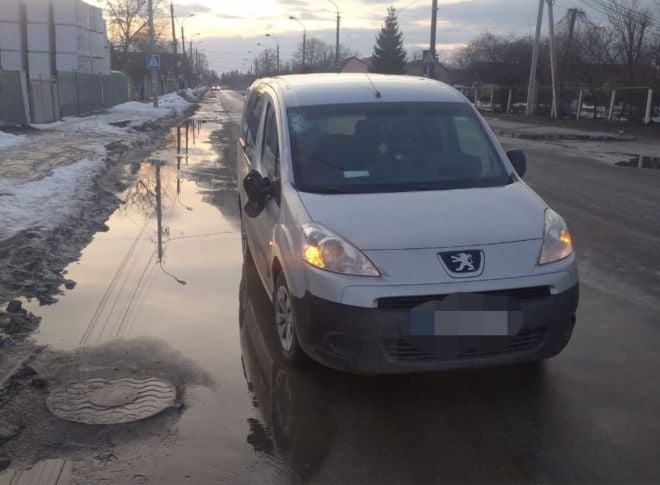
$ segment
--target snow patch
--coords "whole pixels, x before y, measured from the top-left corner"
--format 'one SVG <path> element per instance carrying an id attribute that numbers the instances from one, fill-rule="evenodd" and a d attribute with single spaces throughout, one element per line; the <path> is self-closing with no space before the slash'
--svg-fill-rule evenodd
<path id="1" fill-rule="evenodd" d="M 108 111 L 112 113 L 120 113 L 127 116 L 131 115 L 141 117 L 146 116 L 150 118 L 160 118 L 166 116 L 181 115 L 190 107 L 191 103 L 187 101 L 182 97 L 175 93 L 171 93 L 159 97 L 159 108 L 153 107 L 152 103 L 146 103 L 133 101 L 125 103 L 112 107 Z"/>
<path id="2" fill-rule="evenodd" d="M 19 136 L 6 133 L 0 131 L 0 149 L 8 148 L 19 144 L 23 142 L 25 137 L 23 136 Z"/>
<path id="3" fill-rule="evenodd" d="M 66 219 L 75 217 L 83 200 L 87 200 L 94 196 L 93 180 L 103 168 L 104 163 L 98 160 L 82 160 L 75 163 L 54 169 L 50 176 L 36 181 L 26 182 L 10 179 L 0 179 L 0 240 L 6 239 L 23 230 L 34 228 L 53 229 Z"/>

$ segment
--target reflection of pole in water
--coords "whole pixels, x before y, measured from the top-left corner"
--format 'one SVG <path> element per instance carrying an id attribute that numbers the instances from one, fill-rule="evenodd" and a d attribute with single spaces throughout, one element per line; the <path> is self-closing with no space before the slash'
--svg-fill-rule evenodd
<path id="1" fill-rule="evenodd" d="M 197 145 L 196 144 L 196 121 L 193 121 L 192 131 L 193 137 L 193 146 Z"/>
<path id="2" fill-rule="evenodd" d="M 180 154 L 181 152 L 181 127 L 179 124 L 177 127 L 177 154 Z"/>
<path id="3" fill-rule="evenodd" d="M 186 164 L 188 163 L 188 159 L 189 145 L 189 125 L 190 121 L 188 120 L 186 120 L 186 133 L 185 150 L 186 160 Z"/>
<path id="4" fill-rule="evenodd" d="M 151 162 L 155 165 L 156 171 L 156 204 L 157 224 L 158 234 L 157 238 L 158 248 L 158 262 L 161 270 L 167 275 L 174 279 L 178 283 L 182 285 L 187 285 L 186 281 L 180 279 L 170 273 L 163 267 L 163 262 L 164 251 L 162 237 L 163 233 L 162 220 L 162 205 L 161 186 L 160 167 L 164 162 L 160 160 L 154 160 Z M 178 186 L 176 190 L 180 190 Z"/>
<path id="5" fill-rule="evenodd" d="M 158 238 L 158 259 L 159 263 L 162 263 L 163 252 L 162 241 L 162 212 L 161 191 L 160 168 L 161 162 L 158 160 L 155 161 L 156 169 L 156 206 L 157 216 Z"/>

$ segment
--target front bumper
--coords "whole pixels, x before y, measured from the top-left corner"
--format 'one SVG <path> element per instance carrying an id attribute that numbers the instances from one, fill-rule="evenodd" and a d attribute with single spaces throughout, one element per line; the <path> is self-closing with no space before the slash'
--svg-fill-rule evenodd
<path id="1" fill-rule="evenodd" d="M 579 296 L 579 288 L 577 284 L 568 290 L 558 294 L 519 294 L 515 296 L 522 309 L 524 322 L 522 328 L 516 335 L 486 342 L 484 337 L 457 337 L 454 343 L 455 352 L 450 355 L 422 350 L 407 334 L 410 307 L 403 301 L 400 306 L 390 301 L 378 308 L 365 308 L 345 305 L 324 300 L 308 293 L 303 297 L 294 299 L 297 322 L 298 339 L 305 352 L 314 359 L 328 366 L 339 370 L 363 374 L 381 374 L 418 372 L 515 363 L 549 358 L 561 352 L 571 338 Z M 429 337 L 437 339 L 446 337 Z"/>

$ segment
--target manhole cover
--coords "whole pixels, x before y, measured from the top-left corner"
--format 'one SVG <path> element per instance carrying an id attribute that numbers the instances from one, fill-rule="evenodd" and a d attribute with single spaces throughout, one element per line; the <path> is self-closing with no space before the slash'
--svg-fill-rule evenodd
<path id="1" fill-rule="evenodd" d="M 170 407 L 176 407 L 176 388 L 168 382 L 160 379 L 138 379 L 128 378 L 111 380 L 102 378 L 92 378 L 79 383 L 71 384 L 60 390 L 51 393 L 47 400 L 48 409 L 57 417 L 70 421 L 86 424 L 102 425 L 130 423 L 151 417 Z"/>

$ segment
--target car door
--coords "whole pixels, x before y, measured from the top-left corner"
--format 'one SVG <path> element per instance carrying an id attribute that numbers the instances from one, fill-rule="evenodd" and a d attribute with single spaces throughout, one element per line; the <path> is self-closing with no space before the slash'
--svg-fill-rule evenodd
<path id="1" fill-rule="evenodd" d="M 266 103 L 263 123 L 260 135 L 260 145 L 258 157 L 257 169 L 262 176 L 270 179 L 273 190 L 273 194 L 267 201 L 263 211 L 253 220 L 255 235 L 263 252 L 254 259 L 259 266 L 260 273 L 267 276 L 270 284 L 272 254 L 275 228 L 278 223 L 280 214 L 280 162 L 281 158 L 280 141 L 280 127 L 278 121 L 278 115 L 273 100 L 266 96 Z M 268 289 L 272 290 L 271 284 Z"/>
<path id="2" fill-rule="evenodd" d="M 258 86 L 250 90 L 246 99 L 238 148 L 239 153 L 237 162 L 238 182 L 241 206 L 247 204 L 248 198 L 244 188 L 243 181 L 247 174 L 252 170 L 259 170 L 260 163 L 261 143 L 263 136 L 263 127 L 265 111 L 267 102 L 263 94 L 263 90 Z M 265 250 L 264 243 L 259 237 L 256 227 L 257 221 L 253 218 L 247 216 L 241 207 L 243 229 L 247 236 L 252 255 L 259 270 L 264 267 Z"/>

